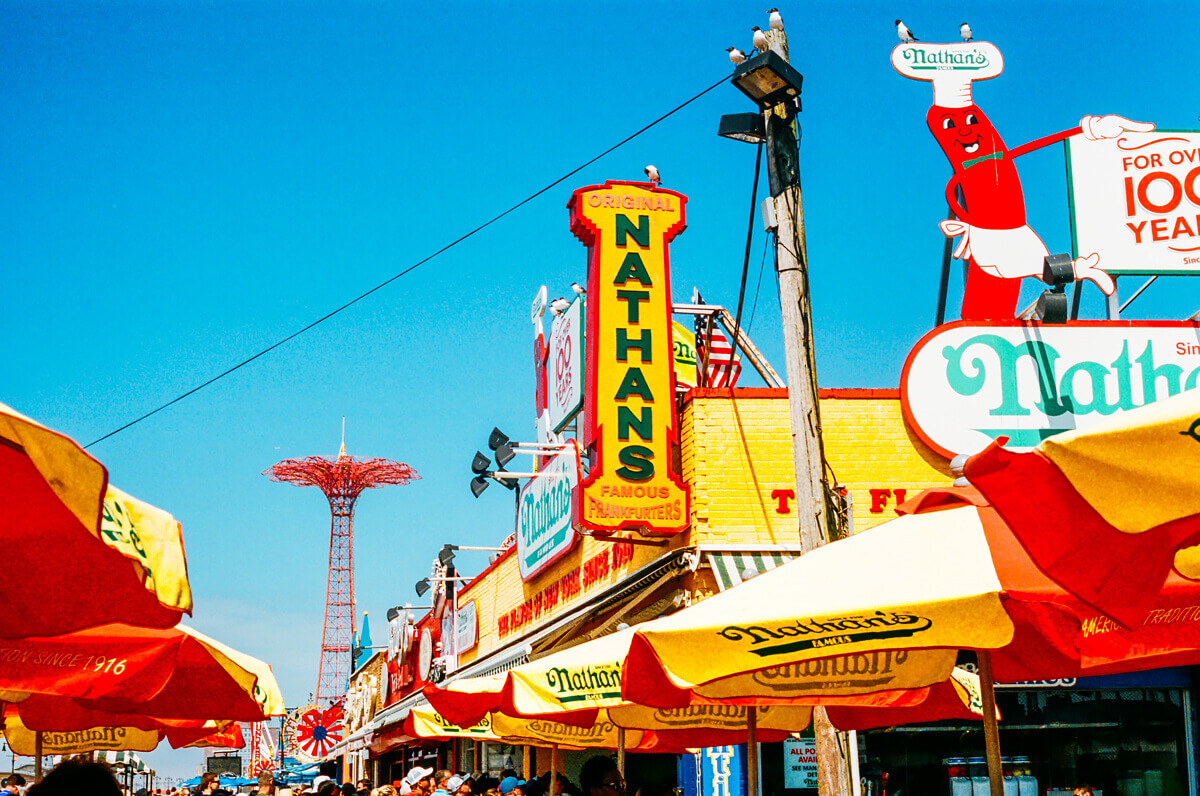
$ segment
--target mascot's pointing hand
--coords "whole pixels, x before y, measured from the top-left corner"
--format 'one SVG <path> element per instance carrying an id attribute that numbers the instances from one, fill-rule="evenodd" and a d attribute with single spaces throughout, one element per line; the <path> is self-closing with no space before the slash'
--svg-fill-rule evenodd
<path id="1" fill-rule="evenodd" d="M 1092 141 L 1116 138 L 1126 132 L 1134 132 L 1143 133 L 1155 130 L 1155 123 L 1133 121 L 1117 115 L 1108 115 L 1104 116 L 1084 116 L 1081 120 L 1080 124 L 1082 135 L 1088 140 Z"/>

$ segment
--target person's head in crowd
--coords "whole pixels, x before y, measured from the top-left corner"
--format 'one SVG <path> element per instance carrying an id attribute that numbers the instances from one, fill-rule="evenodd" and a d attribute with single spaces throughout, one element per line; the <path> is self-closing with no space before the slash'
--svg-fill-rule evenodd
<path id="1" fill-rule="evenodd" d="M 432 778 L 435 793 L 450 793 L 447 784 L 453 775 L 449 770 L 442 769 L 434 772 Z"/>
<path id="2" fill-rule="evenodd" d="M 7 793 L 18 793 L 20 788 L 26 786 L 26 779 L 20 774 L 14 772 L 5 779 L 2 788 L 0 788 L 0 792 Z"/>
<path id="3" fill-rule="evenodd" d="M 201 776 L 198 788 L 199 794 L 209 794 L 214 793 L 219 784 L 219 779 L 218 775 L 212 772 L 204 772 Z"/>
<path id="4" fill-rule="evenodd" d="M 451 796 L 454 796 L 464 784 L 464 778 L 460 775 L 452 775 L 446 779 L 442 787 L 445 792 Z"/>
<path id="5" fill-rule="evenodd" d="M 74 796 L 78 794 L 87 794 L 91 796 L 116 796 L 121 793 L 121 789 L 110 768 L 100 763 L 69 759 L 62 762 L 51 771 L 39 782 L 30 787 L 27 793 L 36 796 Z M 19 788 L 25 785 L 25 780 L 20 774 L 13 774 L 5 781 L 10 793 L 17 793 Z"/>
<path id="6" fill-rule="evenodd" d="M 452 796 L 470 796 L 473 792 L 474 780 L 470 777 L 459 777 L 460 781 L 455 789 L 450 791 Z"/>
<path id="7" fill-rule="evenodd" d="M 580 771 L 580 784 L 585 796 L 625 796 L 625 783 L 614 759 L 606 755 L 596 755 L 586 761 Z"/>
<path id="8" fill-rule="evenodd" d="M 340 789 L 341 796 L 356 796 L 357 792 L 356 786 L 350 782 L 343 783 Z"/>
<path id="9" fill-rule="evenodd" d="M 506 768 L 500 772 L 499 781 L 501 781 L 509 777 L 518 778 L 518 773 L 514 770 L 510 768 Z"/>
<path id="10" fill-rule="evenodd" d="M 316 791 L 317 796 L 335 796 L 339 793 L 338 784 L 331 779 L 327 778 Z"/>
<path id="11" fill-rule="evenodd" d="M 525 782 L 515 776 L 510 776 L 501 779 L 497 789 L 498 796 L 524 796 L 524 789 Z"/>
<path id="12" fill-rule="evenodd" d="M 360 778 L 357 783 L 357 793 L 361 796 L 370 796 L 372 788 L 370 780 L 366 778 Z"/>
<path id="13" fill-rule="evenodd" d="M 264 770 L 258 774 L 256 792 L 258 794 L 275 794 L 275 786 L 274 775 L 269 771 Z"/>
<path id="14" fill-rule="evenodd" d="M 370 792 L 370 796 L 398 796 L 398 790 L 392 785 L 385 784 L 375 788 Z"/>

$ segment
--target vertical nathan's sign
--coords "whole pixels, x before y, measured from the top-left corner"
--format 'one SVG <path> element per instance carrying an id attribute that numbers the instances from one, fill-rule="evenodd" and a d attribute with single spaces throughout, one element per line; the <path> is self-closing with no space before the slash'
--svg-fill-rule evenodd
<path id="1" fill-rule="evenodd" d="M 576 524 L 594 531 L 637 530 L 648 535 L 672 535 L 687 528 L 689 513 L 689 492 L 673 469 L 671 452 L 676 436 L 668 243 L 685 228 L 685 196 L 644 183 L 610 182 L 577 190 L 569 203 L 571 230 L 588 248 L 588 293 L 585 410 L 589 443 L 595 443 L 596 459 L 575 503 Z"/>

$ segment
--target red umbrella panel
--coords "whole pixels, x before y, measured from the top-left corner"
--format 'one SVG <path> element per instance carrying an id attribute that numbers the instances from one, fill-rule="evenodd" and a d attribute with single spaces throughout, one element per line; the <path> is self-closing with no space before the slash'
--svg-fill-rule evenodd
<path id="1" fill-rule="evenodd" d="M 58 636 L 0 640 L 0 691 L 74 698 L 80 707 L 120 714 L 136 714 L 175 720 L 228 720 L 257 721 L 283 712 L 282 699 L 270 666 L 181 625 L 167 630 L 112 624 Z"/>
<path id="2" fill-rule="evenodd" d="M 169 514 L 109 486 L 107 470 L 69 438 L 44 427 L 0 404 L 0 546 L 8 562 L 16 564 L 20 576 L 0 579 L 0 639 L 36 635 L 57 635 L 96 625 L 118 622 L 161 628 L 173 627 L 192 607 L 180 526 Z"/>
<path id="3" fill-rule="evenodd" d="M 1003 586 L 1002 603 L 1015 628 L 1012 641 L 992 654 L 996 679 L 1007 682 L 1112 674 L 1200 662 L 1200 582 L 1171 573 L 1154 593 L 1145 618 L 1131 627 L 1120 624 L 1059 584 L 1037 566 L 1024 542 L 976 488 L 967 487 L 928 490 L 897 509 L 902 513 L 919 514 L 956 507 L 973 506 L 983 530 L 998 579 Z"/>
<path id="4" fill-rule="evenodd" d="M 1171 398 L 1126 412 L 1098 426 L 1051 437 L 1029 452 L 1015 453 L 995 443 L 966 462 L 965 474 L 1011 528 L 1037 566 L 1080 600 L 1130 629 L 1160 618 L 1162 591 L 1179 589 L 1170 579 L 1186 576 L 1198 579 L 1196 545 L 1200 543 L 1200 390 L 1190 390 Z"/>

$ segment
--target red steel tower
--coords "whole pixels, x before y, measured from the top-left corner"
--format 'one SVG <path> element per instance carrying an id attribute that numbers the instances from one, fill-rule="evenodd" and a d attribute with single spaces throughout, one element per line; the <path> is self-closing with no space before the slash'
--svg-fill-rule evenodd
<path id="1" fill-rule="evenodd" d="M 354 624 L 352 521 L 355 503 L 363 490 L 388 485 L 404 485 L 420 476 L 406 464 L 379 458 L 355 458 L 347 455 L 343 440 L 337 459 L 310 457 L 282 461 L 262 473 L 274 481 L 319 487 L 328 499 L 332 515 L 325 614 L 316 702 L 325 706 L 346 692 L 350 671 L 350 655 Z"/>

